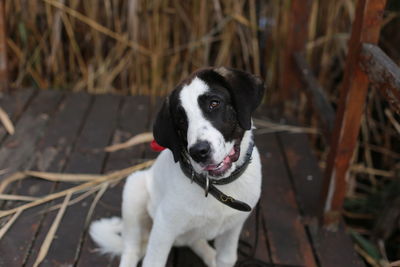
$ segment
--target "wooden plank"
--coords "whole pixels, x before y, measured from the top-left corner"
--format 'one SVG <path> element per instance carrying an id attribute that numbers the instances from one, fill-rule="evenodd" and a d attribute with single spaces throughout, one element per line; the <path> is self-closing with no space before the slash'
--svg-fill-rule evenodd
<path id="1" fill-rule="evenodd" d="M 308 95 L 311 100 L 316 114 L 320 124 L 322 125 L 323 132 L 326 140 L 329 141 L 333 129 L 335 116 L 335 112 L 324 90 L 320 85 L 318 81 L 315 77 L 303 54 L 301 53 L 295 53 L 294 57 L 297 67 L 301 74 L 301 77 L 305 85 L 305 89 Z"/>
<path id="2" fill-rule="evenodd" d="M 267 232 L 272 261 L 277 264 L 308 266 L 317 266 L 313 255 L 312 248 L 309 242 L 295 198 L 292 186 L 287 171 L 282 153 L 279 147 L 277 137 L 273 134 L 256 135 L 256 144 L 259 149 L 262 163 L 263 184 L 261 200 L 262 214 Z"/>
<path id="3" fill-rule="evenodd" d="M 8 73 L 7 46 L 6 22 L 5 13 L 5 0 L 0 0 L 0 91 L 6 91 L 8 88 Z"/>
<path id="4" fill-rule="evenodd" d="M 100 95 L 95 97 L 93 104 L 89 112 L 88 117 L 64 171 L 70 173 L 90 173 L 94 174 L 102 172 L 106 154 L 103 148 L 109 144 L 116 125 L 116 116 L 121 98 L 117 96 Z M 88 210 L 93 199 L 93 195 L 76 204 L 71 206 L 67 209 L 56 233 L 56 237 L 53 241 L 47 256 L 41 265 L 42 266 L 74 265 L 81 246 L 81 238 L 86 229 L 85 223 Z M 56 212 L 50 212 L 43 222 L 40 230 L 33 246 L 31 254 L 27 262 L 28 266 L 31 266 L 35 259 L 46 234 L 54 219 Z M 58 186 L 57 190 L 64 190 L 72 185 L 64 183 Z"/>
<path id="5" fill-rule="evenodd" d="M 303 215 L 311 219 L 318 216 L 319 203 L 321 191 L 322 179 L 322 173 L 318 164 L 318 161 L 316 157 L 312 152 L 310 143 L 306 134 L 300 134 L 284 133 L 284 132 L 277 135 L 287 163 L 289 173 L 294 186 L 298 203 Z"/>
<path id="6" fill-rule="evenodd" d="M 28 168 L 31 166 L 36 145 L 39 139 L 43 136 L 44 130 L 47 126 L 51 116 L 59 105 L 62 95 L 60 92 L 54 91 L 40 91 L 38 95 L 32 102 L 23 114 L 16 125 L 16 131 L 14 135 L 7 137 L 0 149 L 0 169 L 7 168 L 8 172 L 9 173 Z M 4 175 L 0 175 L 0 180 L 6 176 Z"/>
<path id="7" fill-rule="evenodd" d="M 318 261 L 322 267 L 347 266 L 364 266 L 363 262 L 354 250 L 352 241 L 345 231 L 342 224 L 339 232 L 331 232 L 319 226 L 317 218 L 318 217 L 319 199 L 323 176 L 318 164 L 317 159 L 310 148 L 309 140 L 306 134 L 279 133 L 278 137 L 285 156 L 290 175 L 293 182 L 298 202 L 303 214 L 305 222 L 312 238 L 314 250 L 318 257 Z M 331 247 L 335 247 L 334 251 Z"/>
<path id="8" fill-rule="evenodd" d="M 304 51 L 308 36 L 308 25 L 312 2 L 312 0 L 292 0 L 290 3 L 290 9 L 288 15 L 288 19 L 287 39 L 285 42 L 285 46 L 283 50 L 282 61 L 279 78 L 279 85 L 282 99 L 286 101 L 290 99 L 295 100 L 299 90 L 294 90 L 301 87 L 301 81 L 298 74 L 297 68 L 295 64 L 293 55 L 297 52 Z"/>
<path id="9" fill-rule="evenodd" d="M 336 116 L 335 125 L 327 161 L 327 165 L 323 183 L 321 207 L 325 224 L 334 229 L 339 221 L 346 190 L 346 177 L 351 158 L 355 147 L 368 88 L 368 79 L 358 63 L 360 52 L 361 43 L 365 42 L 370 43 L 378 43 L 383 11 L 387 0 L 359 0 L 357 4 L 355 20 L 353 24 L 352 31 L 346 63 L 344 77 L 340 91 L 340 97 Z"/>
<path id="10" fill-rule="evenodd" d="M 245 223 L 244 227 L 243 227 L 239 243 L 238 254 L 239 257 L 238 260 L 239 265 L 247 263 L 251 261 L 255 260 L 266 263 L 271 263 L 269 248 L 268 249 L 267 233 L 265 232 L 263 219 L 261 213 L 262 208 L 260 202 L 256 208 L 251 214 Z"/>
<path id="11" fill-rule="evenodd" d="M 35 95 L 35 91 L 31 87 L 26 89 L 21 89 L 11 94 L 4 94 L 0 96 L 0 107 L 7 113 L 14 125 L 16 125 L 16 123 L 22 113 L 26 108 L 29 102 Z M 4 127 L 1 124 L 0 129 L 0 143 L 6 137 L 7 133 Z"/>
<path id="12" fill-rule="evenodd" d="M 147 124 L 148 106 L 146 103 L 149 98 L 142 96 L 136 96 L 132 97 L 125 97 L 124 102 L 118 116 L 118 125 L 113 138 L 113 143 L 118 143 L 123 142 L 137 134 L 144 132 Z M 115 187 L 108 189 L 100 200 L 94 211 L 91 221 L 97 220 L 101 218 L 111 217 L 115 216 L 120 217 L 121 213 L 122 193 L 124 182 L 122 181 L 115 186 Z M 117 170 L 137 164 L 143 156 L 144 148 L 145 145 L 140 145 L 131 148 L 109 153 L 105 168 L 106 172 Z M 119 259 L 115 260 L 106 255 L 102 255 L 96 252 L 96 246 L 91 238 L 86 233 L 84 240 L 81 253 L 78 259 L 77 266 L 99 266 L 118 265 Z"/>
<path id="13" fill-rule="evenodd" d="M 149 98 L 145 96 L 134 96 L 125 98 L 123 105 L 118 118 L 118 127 L 113 138 L 113 143 L 118 143 L 123 142 L 136 135 L 145 132 L 147 130 L 149 108 L 148 104 Z M 106 164 L 106 171 L 117 170 L 128 167 L 138 163 L 138 159 L 142 159 L 144 155 L 144 150 L 150 146 L 147 144 L 144 144 L 136 146 L 130 148 L 110 153 Z"/>
<path id="14" fill-rule="evenodd" d="M 103 166 L 99 163 L 104 161 L 106 154 L 104 151 L 104 147 L 108 145 L 111 141 L 113 132 L 114 132 L 116 124 L 116 118 L 120 102 L 122 98 L 117 96 L 109 95 L 100 95 L 95 97 L 94 103 L 77 144 L 76 149 L 73 153 L 66 169 L 65 172 L 101 173 Z"/>
<path id="15" fill-rule="evenodd" d="M 40 171 L 47 171 L 56 172 L 61 171 L 70 152 L 83 120 L 90 103 L 91 96 L 81 93 L 79 94 L 70 94 L 61 105 L 60 111 L 55 114 L 43 138 L 39 143 L 35 157 L 33 168 Z M 2 256 L 0 262 L 0 266 L 23 266 L 29 254 L 32 243 L 40 226 L 44 214 L 38 213 L 47 207 L 40 206 L 28 210 L 21 214 L 18 219 L 9 230 L 7 234 L 0 244 L 0 253 Z M 28 178 L 18 185 L 16 193 L 22 195 L 26 195 L 39 197 L 51 193 L 54 183 L 41 180 L 33 179 Z M 21 203 L 14 203 L 14 206 Z"/>
<path id="16" fill-rule="evenodd" d="M 377 46 L 373 44 L 364 43 L 361 50 L 360 59 L 361 68 L 368 76 L 371 86 L 375 88 L 382 93 L 392 108 L 400 115 L 400 68 Z"/>
<path id="17" fill-rule="evenodd" d="M 334 232 L 322 227 L 321 228 L 317 222 L 315 222 L 309 226 L 310 233 L 313 240 L 313 244 L 318 257 L 319 262 L 321 267 L 336 267 L 341 266 L 362 267 L 366 266 L 363 261 L 355 251 L 353 245 L 352 241 L 345 231 L 344 224 L 342 221 L 338 225 L 338 230 Z"/>

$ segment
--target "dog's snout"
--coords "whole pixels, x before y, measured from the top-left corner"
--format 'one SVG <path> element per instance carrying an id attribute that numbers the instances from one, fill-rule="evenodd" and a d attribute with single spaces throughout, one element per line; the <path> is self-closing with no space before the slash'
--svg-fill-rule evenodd
<path id="1" fill-rule="evenodd" d="M 209 142 L 205 141 L 200 141 L 190 147 L 189 152 L 190 155 L 195 161 L 200 162 L 204 162 L 208 160 L 211 153 L 211 147 Z"/>

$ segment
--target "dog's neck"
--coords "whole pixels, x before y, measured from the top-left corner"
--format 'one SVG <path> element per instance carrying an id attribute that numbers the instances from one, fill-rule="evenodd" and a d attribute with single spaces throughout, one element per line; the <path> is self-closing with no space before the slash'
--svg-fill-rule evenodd
<path id="1" fill-rule="evenodd" d="M 210 177 L 206 174 L 199 174 L 195 172 L 188 158 L 187 154 L 183 153 L 179 162 L 180 163 L 180 167 L 185 176 L 197 184 L 205 190 L 205 197 L 207 197 L 209 193 L 222 203 L 232 208 L 243 211 L 251 211 L 250 206 L 242 201 L 236 200 L 232 197 L 226 195 L 216 188 L 215 185 L 223 185 L 228 184 L 234 181 L 240 177 L 244 173 L 251 161 L 251 157 L 253 152 L 254 145 L 254 141 L 252 139 L 249 143 L 241 165 L 236 168 L 229 176 L 219 179 L 214 179 Z"/>

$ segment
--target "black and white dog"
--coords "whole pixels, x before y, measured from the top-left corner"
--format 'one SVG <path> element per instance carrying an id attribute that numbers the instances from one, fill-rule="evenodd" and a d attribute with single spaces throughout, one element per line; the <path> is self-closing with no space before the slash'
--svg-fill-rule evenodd
<path id="1" fill-rule="evenodd" d="M 166 148 L 157 158 L 154 164 L 150 169 L 133 173 L 128 178 L 124 188 L 122 208 L 122 218 L 102 219 L 91 224 L 90 234 L 103 252 L 121 256 L 120 266 L 136 266 L 139 260 L 144 257 L 143 267 L 165 266 L 171 246 L 188 246 L 203 259 L 208 266 L 233 266 L 237 258 L 238 239 L 243 225 L 251 210 L 256 204 L 259 198 L 261 189 L 261 166 L 258 152 L 253 142 L 251 115 L 262 100 L 264 85 L 260 79 L 252 75 L 238 70 L 220 67 L 203 69 L 196 72 L 178 86 L 165 101 L 157 116 L 153 131 L 156 142 Z M 214 239 L 215 249 L 206 241 Z"/>

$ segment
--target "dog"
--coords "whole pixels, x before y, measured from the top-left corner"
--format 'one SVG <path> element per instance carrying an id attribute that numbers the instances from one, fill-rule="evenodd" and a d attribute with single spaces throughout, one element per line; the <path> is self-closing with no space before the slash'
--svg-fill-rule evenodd
<path id="1" fill-rule="evenodd" d="M 92 223 L 90 230 L 91 237 L 99 246 L 102 252 L 121 256 L 120 267 L 135 266 L 143 258 L 143 267 L 165 266 L 172 246 L 188 246 L 209 266 L 225 267 L 234 265 L 237 259 L 237 251 L 240 232 L 246 219 L 259 200 L 261 189 L 261 165 L 258 151 L 254 144 L 252 131 L 253 127 L 251 116 L 261 101 L 265 90 L 262 80 L 251 74 L 231 68 L 219 67 L 202 69 L 195 72 L 177 86 L 165 100 L 156 118 L 153 128 L 154 140 L 161 146 L 167 148 L 160 153 L 151 168 L 133 173 L 128 177 L 123 191 L 122 218 L 101 219 Z M 209 243 L 210 239 L 215 241 L 213 247 Z"/>

